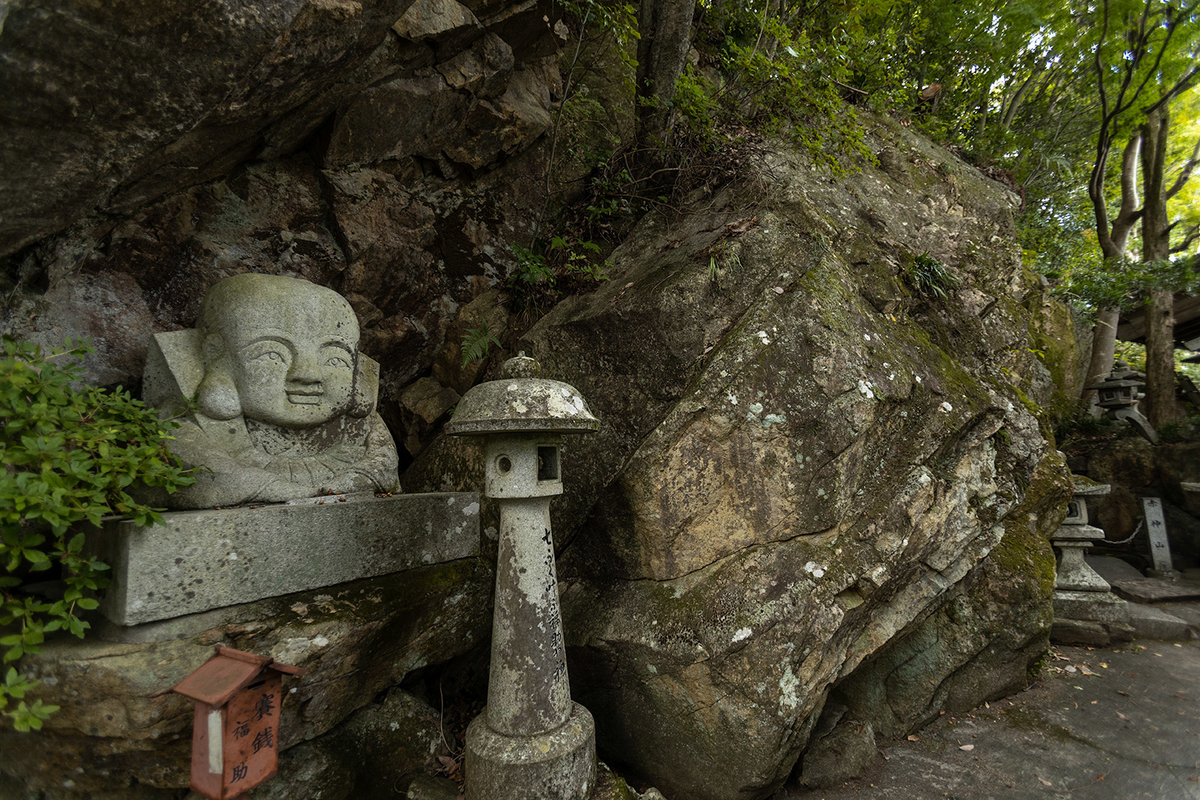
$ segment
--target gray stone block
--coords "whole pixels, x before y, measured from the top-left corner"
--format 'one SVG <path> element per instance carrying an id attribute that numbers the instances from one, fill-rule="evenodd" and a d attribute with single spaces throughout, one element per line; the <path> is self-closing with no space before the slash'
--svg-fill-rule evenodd
<path id="1" fill-rule="evenodd" d="M 1104 623 L 1064 619 L 1057 619 L 1052 625 L 1050 637 L 1054 643 L 1096 646 L 1106 646 L 1121 642 L 1127 642 L 1134 638 L 1134 631 L 1128 624 L 1116 623 Z"/>
<path id="2" fill-rule="evenodd" d="M 1129 617 L 1128 603 L 1109 593 L 1054 590 L 1054 612 L 1057 619 L 1126 624 Z"/>
<path id="3" fill-rule="evenodd" d="M 1086 563 L 1090 566 L 1107 581 L 1111 583 L 1118 581 L 1139 580 L 1144 578 L 1142 572 L 1128 562 L 1116 557 L 1106 556 L 1096 556 L 1088 554 L 1085 558 Z"/>
<path id="4" fill-rule="evenodd" d="M 1129 622 L 1133 629 L 1137 638 L 1168 640 L 1192 638 L 1190 627 L 1186 621 L 1154 607 L 1129 603 L 1130 618 Z"/>
<path id="5" fill-rule="evenodd" d="M 478 555 L 479 546 L 479 495 L 472 493 L 436 493 L 342 501 L 332 496 L 322 505 L 272 505 L 260 507 L 166 513 L 164 525 L 144 529 L 126 520 L 111 520 L 89 536 L 89 550 L 112 567 L 111 584 L 101 598 L 101 611 L 111 622 L 127 626 L 185 615 L 291 593 Z"/>
<path id="6" fill-rule="evenodd" d="M 487 723 L 487 712 L 482 713 L 467 727 L 465 757 L 466 797 L 475 800 L 588 800 L 596 784 L 595 727 L 591 713 L 575 702 L 567 722 L 552 731 L 532 736 L 508 736 L 493 731 Z"/>
<path id="7" fill-rule="evenodd" d="M 860 776 L 875 758 L 877 753 L 874 730 L 870 722 L 849 718 L 843 720 L 832 732 L 812 744 L 803 756 L 801 781 L 804 785 L 816 788 L 830 788 Z"/>

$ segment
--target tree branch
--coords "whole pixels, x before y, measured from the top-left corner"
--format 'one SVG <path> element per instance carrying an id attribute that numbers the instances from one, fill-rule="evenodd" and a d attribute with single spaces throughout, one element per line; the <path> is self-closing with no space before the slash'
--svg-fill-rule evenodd
<path id="1" fill-rule="evenodd" d="M 1170 253 L 1174 254 L 1177 253 L 1186 252 L 1195 241 L 1200 240 L 1200 223 L 1196 223 L 1188 232 L 1182 242 L 1170 248 Z"/>
<path id="2" fill-rule="evenodd" d="M 1180 94 L 1190 89 L 1193 82 L 1200 78 L 1200 66 L 1194 67 L 1186 74 L 1169 90 L 1157 101 L 1153 104 L 1142 109 L 1145 114 L 1149 114 L 1157 110 Z"/>
<path id="3" fill-rule="evenodd" d="M 1166 193 L 1166 197 L 1169 199 L 1173 198 L 1188 182 L 1195 168 L 1200 162 L 1200 138 L 1198 138 L 1191 155 L 1174 183 Z"/>

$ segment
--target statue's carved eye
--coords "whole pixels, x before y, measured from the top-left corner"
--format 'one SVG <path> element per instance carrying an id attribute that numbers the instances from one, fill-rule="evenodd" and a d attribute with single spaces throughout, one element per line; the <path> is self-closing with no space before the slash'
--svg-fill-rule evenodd
<path id="1" fill-rule="evenodd" d="M 286 362 L 284 355 L 271 349 L 254 357 L 254 360 L 259 361 L 282 364 Z"/>
<path id="2" fill-rule="evenodd" d="M 350 368 L 351 365 L 347 359 L 341 356 L 330 356 L 325 362 L 325 366 L 340 368 Z"/>

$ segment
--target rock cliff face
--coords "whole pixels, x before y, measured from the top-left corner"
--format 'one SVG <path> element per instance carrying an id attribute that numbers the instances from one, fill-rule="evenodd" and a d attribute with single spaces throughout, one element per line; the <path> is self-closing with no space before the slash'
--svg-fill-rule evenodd
<path id="1" fill-rule="evenodd" d="M 601 753 L 659 786 L 673 800 L 766 798 L 792 774 L 815 786 L 839 779 L 873 752 L 873 736 L 904 733 L 945 709 L 962 709 L 1019 686 L 1048 639 L 1053 558 L 1045 537 L 1060 521 L 1071 487 L 1035 412 L 1069 389 L 1074 367 L 1046 369 L 1033 350 L 1061 312 L 1046 302 L 1012 240 L 1013 198 L 1002 188 L 900 126 L 879 120 L 868 133 L 879 163 L 837 180 L 778 145 L 758 143 L 738 180 L 671 217 L 647 216 L 610 258 L 609 279 L 594 293 L 565 299 L 523 336 L 549 376 L 575 384 L 604 422 L 600 434 L 569 443 L 562 468 L 567 492 L 553 507 L 573 692 L 595 715 Z M 137 384 L 150 334 L 190 326 L 205 288 L 244 270 L 301 276 L 343 292 L 360 318 L 363 351 L 381 363 L 381 412 L 414 462 L 402 477 L 406 491 L 480 489 L 478 448 L 436 435 L 447 410 L 484 369 L 460 366 L 462 333 L 485 322 L 498 334 L 511 323 L 497 289 L 544 203 L 547 136 L 559 91 L 557 19 L 546 4 L 498 2 L 297 0 L 255 12 L 219 0 L 182 16 L 134 1 L 99 6 L 18 0 L 0 14 L 0 81 L 21 88 L 0 98 L 9 143 L 0 155 L 7 330 L 46 341 L 90 335 L 100 350 L 88 373 L 95 382 Z M 288 657 L 293 642 L 327 641 L 283 764 L 291 797 L 342 797 L 388 768 L 369 754 L 399 747 L 383 717 L 405 721 L 413 770 L 430 754 L 430 711 L 396 686 L 485 640 L 487 566 L 458 563 L 454 586 L 437 570 L 410 598 L 399 586 L 377 610 L 356 595 L 317 616 L 292 608 L 175 643 L 59 651 L 41 673 L 79 695 L 0 771 L 59 796 L 100 796 L 101 783 L 77 775 L 66 788 L 50 781 L 87 752 L 128 797 L 170 797 L 186 784 L 188 710 L 158 694 L 216 641 Z M 918 276 L 936 260 L 954 277 L 934 292 Z M 407 625 L 392 647 L 384 631 Z"/>
<path id="2" fill-rule="evenodd" d="M 6 259 L 4 328 L 51 344 L 69 336 L 92 338 L 98 351 L 88 377 L 100 384 L 138 385 L 150 334 L 192 325 L 203 293 L 221 278 L 247 271 L 299 276 L 335 288 L 352 302 L 363 329 L 363 349 L 383 364 L 384 417 L 401 434 L 400 390 L 432 368 L 458 311 L 498 279 L 513 259 L 508 246 L 532 226 L 543 196 L 545 157 L 541 143 L 560 84 L 557 61 L 561 40 L 551 27 L 549 10 L 534 2 L 460 4 L 451 0 L 372 2 L 300 0 L 260 7 L 219 1 L 187 15 L 163 14 L 151 3 L 127 2 L 98 6 L 21 0 L 0 11 L 0 79 L 9 90 L 0 101 L 7 143 L 0 157 L 0 255 Z"/>

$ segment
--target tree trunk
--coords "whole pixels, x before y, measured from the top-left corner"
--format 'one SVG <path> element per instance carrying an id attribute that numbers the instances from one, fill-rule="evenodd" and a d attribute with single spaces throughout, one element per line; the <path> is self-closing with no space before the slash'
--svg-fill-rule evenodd
<path id="1" fill-rule="evenodd" d="M 670 115 L 669 103 L 674 97 L 676 82 L 682 73 L 690 48 L 691 27 L 695 5 L 694 0 L 640 0 L 638 23 L 639 31 L 637 79 L 636 143 L 639 148 L 660 146 L 665 143 Z"/>
<path id="2" fill-rule="evenodd" d="M 1152 426 L 1159 428 L 1178 419 L 1177 405 L 1175 399 L 1173 293 L 1168 290 L 1153 290 L 1144 309 L 1146 326 L 1146 414 Z"/>
<path id="3" fill-rule="evenodd" d="M 1112 371 L 1115 354 L 1116 332 L 1120 317 L 1120 311 L 1118 307 L 1103 308 L 1097 312 L 1092 334 L 1092 346 L 1085 387 L 1092 386 L 1104 380 Z M 1095 390 L 1084 390 L 1083 399 L 1085 403 L 1090 403 L 1091 398 L 1096 394 Z"/>
<path id="4" fill-rule="evenodd" d="M 1175 398 L 1173 294 L 1170 290 L 1152 290 L 1145 308 L 1146 333 L 1147 417 L 1156 429 L 1176 420 L 1178 416 Z M 1169 128 L 1168 107 L 1164 106 L 1150 113 L 1142 131 L 1142 160 L 1144 203 L 1142 222 L 1143 261 L 1148 263 L 1168 259 L 1170 252 L 1169 234 L 1164 177 Z"/>
<path id="5" fill-rule="evenodd" d="M 1096 213 L 1098 239 L 1106 262 L 1116 262 L 1124 259 L 1129 236 L 1140 215 L 1137 187 L 1138 157 L 1141 135 L 1133 135 L 1123 150 L 1121 178 L 1121 206 L 1115 219 L 1110 224 L 1107 217 L 1107 207 L 1102 182 L 1089 184 L 1089 191 Z M 1120 316 L 1119 308 L 1111 307 L 1099 310 L 1094 324 L 1091 356 L 1082 400 L 1086 408 L 1096 393 L 1086 388 L 1104 379 L 1112 370 L 1115 351 L 1116 334 Z"/>

